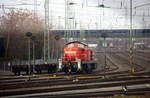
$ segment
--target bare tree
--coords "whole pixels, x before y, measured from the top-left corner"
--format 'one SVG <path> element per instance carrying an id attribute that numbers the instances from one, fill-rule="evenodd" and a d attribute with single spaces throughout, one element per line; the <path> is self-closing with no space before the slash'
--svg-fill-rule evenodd
<path id="1" fill-rule="evenodd" d="M 43 39 L 44 25 L 42 20 L 36 14 L 36 18 L 34 14 L 34 13 L 27 10 L 11 10 L 11 11 L 4 15 L 0 18 L 0 30 L 3 34 L 6 40 L 5 41 L 5 52 L 6 50 L 5 56 L 10 58 L 25 59 L 28 57 L 28 49 L 27 45 L 28 45 L 27 41 L 27 37 L 25 35 L 26 32 L 32 32 L 35 37 L 36 35 L 36 40 L 35 45 L 36 49 L 35 54 L 36 54 L 36 58 L 41 58 L 43 54 Z M 50 52 L 52 57 L 55 57 L 61 54 L 59 53 L 61 48 L 59 47 L 63 47 L 62 44 L 63 41 L 61 40 L 57 40 L 53 37 L 55 37 L 55 34 L 51 32 L 50 35 L 51 39 L 50 41 L 51 47 Z"/>
<path id="2" fill-rule="evenodd" d="M 25 10 L 11 10 L 10 12 L 1 17 L 1 32 L 3 32 L 3 34 L 6 40 L 5 41 L 5 48 L 6 54 L 5 52 L 6 57 L 13 58 L 19 58 L 19 59 L 23 58 L 23 59 L 27 57 L 27 39 L 25 35 L 26 32 L 32 32 L 35 36 L 39 36 L 40 35 L 39 33 L 43 32 L 43 24 L 41 20 L 37 17 L 33 17 L 33 13 L 29 11 Z M 34 21 L 37 20 L 39 21 Z M 40 39 L 42 39 L 41 37 Z"/>

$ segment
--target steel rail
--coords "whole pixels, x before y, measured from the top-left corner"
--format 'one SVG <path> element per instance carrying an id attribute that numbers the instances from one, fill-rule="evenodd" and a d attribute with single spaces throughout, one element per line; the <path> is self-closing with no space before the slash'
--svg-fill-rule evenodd
<path id="1" fill-rule="evenodd" d="M 146 81 L 133 81 L 127 82 L 125 81 L 121 83 L 113 82 L 115 83 L 103 83 L 98 85 L 84 86 L 80 86 L 82 85 L 78 86 L 74 85 L 74 87 L 72 86 L 68 87 L 62 86 L 59 87 L 55 86 L 50 88 L 50 87 L 45 90 L 41 88 L 40 89 L 36 91 L 32 89 L 31 88 L 25 91 L 24 89 L 21 93 L 20 89 L 17 93 L 16 91 L 12 92 L 7 91 L 2 93 L 4 95 L 2 96 L 15 95 L 15 97 L 22 97 L 35 96 L 39 95 L 38 96 L 44 95 L 45 97 L 45 95 L 54 96 L 61 96 L 65 94 L 67 95 L 71 95 L 85 93 L 87 94 L 99 92 L 99 93 L 106 92 L 112 92 L 120 90 L 124 92 L 125 94 L 125 92 L 129 92 L 133 90 L 135 91 L 139 91 L 138 90 L 142 92 L 141 89 L 146 89 L 150 91 L 150 85 L 149 80 L 144 80 Z M 24 95 L 19 95 L 21 94 L 26 94 Z M 132 85 L 132 89 L 131 87 Z M 35 94 L 32 94 L 33 93 Z"/>
<path id="2" fill-rule="evenodd" d="M 59 89 L 63 89 L 64 91 L 65 87 L 68 87 L 67 90 L 70 86 L 70 88 L 75 87 L 74 90 L 77 86 L 77 89 L 79 86 L 81 90 L 81 88 L 85 88 L 89 87 L 91 88 L 100 87 L 105 87 L 121 85 L 122 84 L 127 85 L 142 83 L 149 83 L 150 79 L 150 77 L 144 78 L 138 77 L 140 78 L 132 78 L 134 79 L 130 78 L 110 79 L 96 79 L 94 80 L 80 81 L 81 80 L 77 81 L 73 82 L 73 81 L 58 81 L 57 84 L 55 80 L 54 82 L 46 81 L 45 83 L 40 82 L 34 83 L 28 82 L 28 84 L 26 83 L 21 84 L 23 85 L 19 84 L 15 84 L 14 87 L 11 88 L 11 85 L 8 85 L 8 88 L 5 84 L 4 87 L 6 87 L 6 89 L 1 91 L 0 90 L 0 95 L 6 93 L 6 96 L 10 91 L 10 94 L 13 94 L 13 92 L 17 93 L 18 91 L 20 95 L 22 90 L 22 92 L 26 91 L 28 92 L 35 90 L 39 90 L 39 91 L 43 89 L 47 91 L 48 89 L 52 89 L 52 92 L 56 87 L 58 91 L 58 87 Z"/>

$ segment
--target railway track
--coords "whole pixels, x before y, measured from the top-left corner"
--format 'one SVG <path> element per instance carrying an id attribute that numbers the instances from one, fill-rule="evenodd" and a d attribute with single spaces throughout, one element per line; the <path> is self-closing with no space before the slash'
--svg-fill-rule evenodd
<path id="1" fill-rule="evenodd" d="M 148 50 L 146 51 L 142 50 L 144 51 L 140 50 L 138 50 L 134 53 L 137 54 L 138 54 L 138 55 L 143 57 L 148 58 L 150 57 L 150 51 Z"/>
<path id="2" fill-rule="evenodd" d="M 133 52 L 134 59 L 135 58 L 137 58 L 143 60 L 143 62 L 146 61 L 146 62 L 150 62 L 149 58 L 150 56 L 150 52 L 142 52 L 137 51 Z M 129 57 L 129 54 L 130 56 L 129 51 L 125 51 L 128 53 L 124 55 L 128 55 Z"/>
<path id="3" fill-rule="evenodd" d="M 144 65 L 148 65 L 144 62 L 149 62 L 149 60 L 144 58 L 145 57 L 141 57 L 137 55 L 133 55 L 133 64 L 136 66 L 133 66 L 138 68 L 136 69 L 140 68 L 142 72 L 143 71 L 146 71 L 146 66 Z M 122 54 L 122 56 L 126 56 L 129 57 L 131 55 L 129 54 L 124 54 L 126 53 Z"/>
<path id="4" fill-rule="evenodd" d="M 148 62 L 149 64 L 150 60 L 149 59 L 143 56 L 139 56 L 137 53 L 137 55 L 135 54 L 134 58 L 138 59 L 144 62 Z"/>
<path id="5" fill-rule="evenodd" d="M 130 67 L 131 67 L 129 61 L 129 56 L 127 54 L 123 53 L 119 53 L 117 54 L 113 54 L 115 57 L 123 62 L 125 63 L 123 64 L 125 64 Z M 146 69 L 144 67 L 139 64 L 137 64 L 137 63 L 133 61 L 132 64 L 134 65 L 135 69 L 135 71 L 144 71 Z"/>
<path id="6" fill-rule="evenodd" d="M 148 71 L 150 71 L 150 68 L 149 70 L 148 67 L 148 66 L 150 62 L 149 58 L 150 56 L 150 52 L 146 51 L 148 52 L 145 52 L 137 51 L 133 53 L 133 58 L 135 61 L 135 62 L 144 66 L 147 67 L 146 71 L 148 68 Z M 124 55 L 127 55 L 129 57 L 130 56 L 129 51 L 126 52 L 128 53 Z"/>
<path id="7" fill-rule="evenodd" d="M 131 77 L 129 76 L 133 77 L 142 76 L 146 76 L 150 75 L 150 72 L 143 72 L 145 73 L 137 72 L 133 73 L 127 72 L 111 72 L 109 73 L 93 74 L 88 74 L 72 75 L 59 75 L 55 76 L 54 74 L 54 76 L 50 75 L 45 75 L 41 76 L 43 75 L 38 76 L 28 76 L 24 77 L 25 76 L 20 77 L 22 76 L 18 77 L 19 76 L 14 77 L 14 80 L 13 78 L 9 79 L 11 78 L 6 78 L 0 77 L 0 86 L 15 84 L 20 83 L 29 82 L 44 81 L 50 81 L 61 80 L 65 81 L 65 80 L 69 81 L 67 80 L 81 79 L 79 80 L 86 79 L 105 79 L 103 78 L 104 74 L 106 77 L 104 78 L 109 79 L 115 78 L 126 77 Z M 30 77 L 30 81 L 29 78 L 29 77 Z"/>
<path id="8" fill-rule="evenodd" d="M 142 57 L 147 58 L 145 59 L 150 58 L 150 53 L 147 53 L 135 52 L 136 55 Z"/>
<path id="9" fill-rule="evenodd" d="M 134 62 L 133 64 L 136 64 L 136 68 L 137 72 L 132 73 L 128 70 L 119 72 L 119 68 L 117 62 L 115 62 L 113 58 L 116 58 L 127 65 L 129 65 L 129 61 L 126 57 L 128 56 L 121 53 L 120 53 L 115 54 L 114 52 L 112 56 L 110 56 L 106 55 L 107 63 L 110 67 L 103 69 L 98 70 L 92 74 L 73 74 L 67 75 L 63 73 L 60 74 L 58 73 L 43 75 L 38 75 L 30 76 L 32 75 L 20 76 L 0 76 L 0 97 L 5 98 L 19 98 L 34 97 L 38 98 L 43 97 L 68 97 L 68 98 L 72 97 L 77 98 L 75 97 L 105 96 L 110 96 L 118 94 L 127 94 L 125 95 L 132 94 L 141 94 L 150 93 L 150 72 L 141 72 L 143 71 L 142 67 Z M 102 73 L 105 72 L 107 73 Z"/>
<path id="10" fill-rule="evenodd" d="M 104 52 L 97 52 L 97 57 L 99 62 L 97 63 L 101 65 L 97 65 L 103 67 L 99 70 L 95 71 L 95 73 L 99 73 L 108 72 L 113 72 L 118 70 L 119 69 L 118 65 L 114 62 L 112 58 L 107 55 L 109 54 L 106 54 L 106 65 L 105 62 L 105 56 Z"/>
<path id="11" fill-rule="evenodd" d="M 78 76 L 70 78 L 66 78 L 64 79 L 60 78 L 52 79 L 47 76 L 40 77 L 39 81 L 38 79 L 34 80 L 34 78 L 29 81 L 21 82 L 16 82 L 18 83 L 13 82 L 10 84 L 5 83 L 1 84 L 0 95 L 2 97 L 14 97 L 12 98 L 20 97 L 39 97 L 46 96 L 51 97 L 70 96 L 77 96 L 81 94 L 83 94 L 83 96 L 90 96 L 99 92 L 98 96 L 99 95 L 108 94 L 105 92 L 114 92 L 118 91 L 118 89 L 115 90 L 114 88 L 119 88 L 123 94 L 123 92 L 125 92 L 123 88 L 125 87 L 128 91 L 132 89 L 131 88 L 136 90 L 139 89 L 140 85 L 142 85 L 140 89 L 144 89 L 148 90 L 149 89 L 150 73 L 136 73 L 132 74 L 132 72 L 130 75 L 126 73 L 119 74 L 113 73 L 115 74 L 108 74 L 108 76 L 107 78 L 103 78 L 99 76 L 93 75 L 95 78 L 91 78 L 92 76 L 89 77 L 89 75 L 87 75 L 87 79 L 85 75 L 81 76 Z M 48 78 L 43 78 L 46 77 Z M 41 79 L 42 77 L 42 81 Z"/>
<path id="12" fill-rule="evenodd" d="M 112 58 L 108 56 L 106 56 L 107 60 L 107 64 L 106 62 L 107 66 L 110 66 L 108 70 L 109 71 L 117 71 L 119 69 L 118 65 L 114 62 Z"/>

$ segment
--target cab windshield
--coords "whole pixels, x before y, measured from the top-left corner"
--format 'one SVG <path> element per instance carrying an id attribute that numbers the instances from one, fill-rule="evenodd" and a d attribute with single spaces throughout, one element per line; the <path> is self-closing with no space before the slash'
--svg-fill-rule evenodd
<path id="1" fill-rule="evenodd" d="M 71 48 L 75 47 L 74 46 L 74 44 L 70 44 L 66 47 Z"/>
<path id="2" fill-rule="evenodd" d="M 78 48 L 84 48 L 84 45 L 82 44 L 78 44 Z"/>

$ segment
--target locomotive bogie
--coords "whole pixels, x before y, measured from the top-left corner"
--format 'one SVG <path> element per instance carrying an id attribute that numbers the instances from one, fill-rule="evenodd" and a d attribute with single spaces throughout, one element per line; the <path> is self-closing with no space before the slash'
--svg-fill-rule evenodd
<path id="1" fill-rule="evenodd" d="M 96 69 L 97 66 L 95 62 L 87 62 L 89 63 L 86 62 L 82 64 L 82 71 L 85 73 L 90 73 L 95 69 Z"/>
<path id="2" fill-rule="evenodd" d="M 96 63 L 94 62 L 67 62 L 62 64 L 62 69 L 60 71 L 67 73 L 91 73 L 95 68 L 96 70 Z"/>

